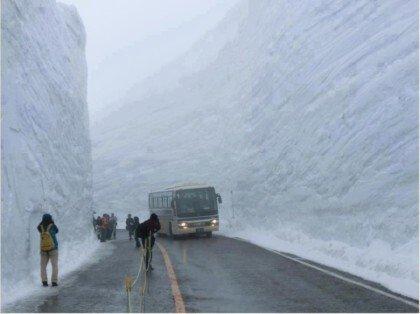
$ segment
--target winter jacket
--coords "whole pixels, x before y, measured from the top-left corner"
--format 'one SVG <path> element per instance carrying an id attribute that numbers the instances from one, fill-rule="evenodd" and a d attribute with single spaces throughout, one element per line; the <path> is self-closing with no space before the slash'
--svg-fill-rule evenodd
<path id="1" fill-rule="evenodd" d="M 142 238 L 143 239 L 147 238 L 150 233 L 153 237 L 153 234 L 161 229 L 159 218 L 155 223 L 153 220 L 149 219 L 138 225 L 135 232 L 136 237 Z"/>
<path id="2" fill-rule="evenodd" d="M 126 221 L 126 230 L 131 230 L 129 229 L 133 228 L 134 223 L 134 219 L 132 218 L 127 218 Z"/>
<path id="3" fill-rule="evenodd" d="M 101 228 L 106 229 L 108 228 L 109 224 L 109 219 L 107 217 L 103 217 L 101 220 Z"/>

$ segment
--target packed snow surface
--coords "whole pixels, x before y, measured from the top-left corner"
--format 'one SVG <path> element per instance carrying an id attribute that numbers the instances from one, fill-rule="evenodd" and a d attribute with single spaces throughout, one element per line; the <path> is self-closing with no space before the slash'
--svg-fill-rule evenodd
<path id="1" fill-rule="evenodd" d="M 75 9 L 49 0 L 2 1 L 2 217 L 1 266 L 2 284 L 2 306 L 40 286 L 39 263 L 39 236 L 36 227 L 45 211 L 51 213 L 59 229 L 59 276 L 70 271 L 91 257 L 90 252 L 94 246 L 91 221 L 92 194 L 91 150 L 89 137 L 86 92 L 85 34 L 83 26 Z"/>
<path id="2" fill-rule="evenodd" d="M 418 0 L 372 1 L 253 0 L 239 3 L 219 26 L 208 34 L 187 54 L 131 90 L 120 109 L 111 111 L 109 117 L 96 122 L 93 131 L 93 143 L 95 201 L 96 207 L 130 210 L 147 207 L 147 192 L 183 181 L 213 183 L 224 199 L 221 210 L 222 232 L 274 248 L 295 253 L 376 281 L 394 290 L 413 297 L 418 294 Z"/>

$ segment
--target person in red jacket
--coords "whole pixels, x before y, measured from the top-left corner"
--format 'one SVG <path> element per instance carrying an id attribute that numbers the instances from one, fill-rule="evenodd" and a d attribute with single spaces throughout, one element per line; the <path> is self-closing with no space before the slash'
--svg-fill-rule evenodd
<path id="1" fill-rule="evenodd" d="M 107 214 L 104 214 L 101 220 L 100 231 L 101 229 L 101 242 L 105 242 L 107 238 L 108 229 L 109 225 L 109 221 L 108 216 Z"/>

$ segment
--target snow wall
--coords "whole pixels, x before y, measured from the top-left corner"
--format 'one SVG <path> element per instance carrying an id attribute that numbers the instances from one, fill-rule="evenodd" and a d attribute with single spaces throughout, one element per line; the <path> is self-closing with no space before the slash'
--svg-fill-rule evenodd
<path id="1" fill-rule="evenodd" d="M 213 183 L 224 199 L 220 212 L 223 233 L 244 238 L 267 247 L 289 252 L 341 269 L 380 283 L 393 290 L 414 297 L 418 295 L 418 5 L 417 0 L 385 1 L 277 1 L 252 0 L 239 3 L 215 30 L 210 32 L 183 57 L 132 88 L 122 109 L 115 110 L 105 119 L 93 123 L 93 144 L 95 206 L 132 211 L 147 207 L 147 192 L 183 181 Z"/>
<path id="2" fill-rule="evenodd" d="M 88 253 L 94 246 L 91 221 L 92 193 L 91 149 L 90 145 L 86 92 L 85 31 L 76 9 L 50 0 L 6 1 L 2 2 L 2 144 L 2 239 L 1 244 L 2 306 L 39 287 L 41 282 L 39 272 L 39 236 L 36 227 L 45 211 L 51 213 L 59 229 L 59 263 L 60 277 L 90 257 Z"/>

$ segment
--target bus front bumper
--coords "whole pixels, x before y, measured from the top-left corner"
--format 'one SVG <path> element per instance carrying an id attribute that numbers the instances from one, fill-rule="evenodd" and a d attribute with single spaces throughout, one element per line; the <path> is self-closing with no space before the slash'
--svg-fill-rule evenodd
<path id="1" fill-rule="evenodd" d="M 209 226 L 178 226 L 176 232 L 176 234 L 186 234 L 201 233 L 205 233 L 217 231 L 219 230 L 219 225 L 217 224 Z"/>

